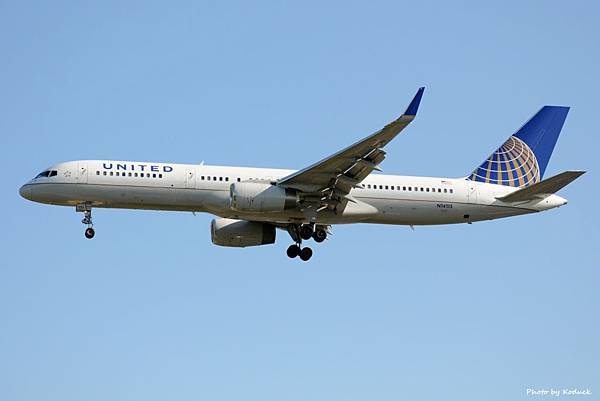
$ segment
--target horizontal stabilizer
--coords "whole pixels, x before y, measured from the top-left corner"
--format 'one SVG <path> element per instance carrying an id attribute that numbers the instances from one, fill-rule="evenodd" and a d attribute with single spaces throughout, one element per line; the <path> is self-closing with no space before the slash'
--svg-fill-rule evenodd
<path id="1" fill-rule="evenodd" d="M 585 173 L 585 171 L 567 171 L 543 180 L 539 182 L 517 190 L 507 195 L 496 198 L 499 200 L 506 202 L 516 202 L 527 201 L 537 199 L 542 199 L 550 195 L 555 193 Z"/>

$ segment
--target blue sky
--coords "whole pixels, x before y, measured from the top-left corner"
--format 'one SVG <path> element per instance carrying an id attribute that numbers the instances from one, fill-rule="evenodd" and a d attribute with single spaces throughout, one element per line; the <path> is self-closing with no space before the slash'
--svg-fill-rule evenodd
<path id="1" fill-rule="evenodd" d="M 600 52 L 596 2 L 504 2 L 489 6 L 479 2 L 27 2 L 1 1 L 0 6 L 0 140 L 3 177 L 0 282 L 0 385 L 3 400 L 210 400 L 526 399 L 525 388 L 587 387 L 600 394 L 598 212 L 598 107 Z M 338 226 L 332 239 L 314 248 L 316 254 L 308 264 L 284 256 L 290 239 L 280 231 L 276 245 L 241 250 L 216 247 L 210 243 L 209 215 L 96 209 L 94 218 L 97 235 L 93 241 L 84 240 L 81 216 L 71 209 L 30 203 L 17 196 L 19 186 L 45 167 L 60 161 L 83 159 L 122 159 L 293 168 L 303 167 L 375 131 L 402 112 L 417 88 L 427 86 L 417 120 L 386 148 L 385 173 L 458 177 L 466 175 L 544 104 L 573 106 L 546 172 L 548 176 L 571 168 L 589 172 L 560 193 L 570 204 L 550 212 L 492 222 L 442 227 Z"/>

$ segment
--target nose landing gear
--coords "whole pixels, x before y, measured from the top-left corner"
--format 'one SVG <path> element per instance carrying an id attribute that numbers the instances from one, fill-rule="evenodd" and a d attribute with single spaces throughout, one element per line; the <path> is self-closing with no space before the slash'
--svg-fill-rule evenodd
<path id="1" fill-rule="evenodd" d="M 84 217 L 81 222 L 88 226 L 85 231 L 84 234 L 86 238 L 91 239 L 95 236 L 95 230 L 93 229 L 92 214 L 92 210 L 90 204 L 80 204 L 76 206 L 76 212 L 84 212 Z"/>

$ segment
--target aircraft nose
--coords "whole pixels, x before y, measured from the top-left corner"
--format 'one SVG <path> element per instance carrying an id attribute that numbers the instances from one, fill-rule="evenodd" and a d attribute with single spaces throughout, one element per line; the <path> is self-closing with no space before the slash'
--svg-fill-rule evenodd
<path id="1" fill-rule="evenodd" d="M 30 200 L 32 199 L 32 194 L 31 185 L 27 184 L 24 184 L 19 190 L 19 194 L 24 198 Z"/>

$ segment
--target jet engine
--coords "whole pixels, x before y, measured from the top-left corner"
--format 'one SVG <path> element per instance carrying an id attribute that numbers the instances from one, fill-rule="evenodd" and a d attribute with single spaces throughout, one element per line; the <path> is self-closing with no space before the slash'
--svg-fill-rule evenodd
<path id="1" fill-rule="evenodd" d="M 269 224 L 224 218 L 213 219 L 211 223 L 211 241 L 216 245 L 231 247 L 244 247 L 271 244 L 275 242 L 275 226 Z"/>
<path id="2" fill-rule="evenodd" d="M 296 191 L 291 189 L 265 183 L 257 182 L 243 182 L 239 183 L 233 183 L 230 187 L 230 206 L 232 210 L 244 212 L 278 212 L 296 207 L 298 199 L 298 195 Z"/>

